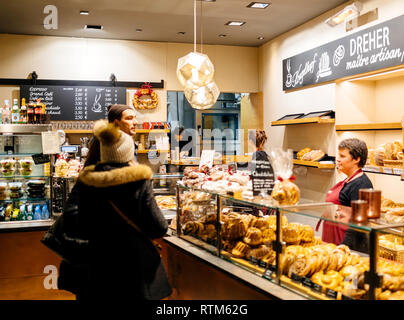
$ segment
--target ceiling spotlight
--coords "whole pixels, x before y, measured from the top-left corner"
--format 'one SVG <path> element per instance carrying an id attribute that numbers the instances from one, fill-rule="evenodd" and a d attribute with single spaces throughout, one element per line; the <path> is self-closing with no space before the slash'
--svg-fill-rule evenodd
<path id="1" fill-rule="evenodd" d="M 181 31 L 176 34 L 182 35 L 185 35 L 187 33 L 185 32 Z"/>
<path id="2" fill-rule="evenodd" d="M 138 28 L 134 31 L 138 32 L 142 32 L 143 30 L 140 28 Z"/>
<path id="3" fill-rule="evenodd" d="M 99 30 L 103 29 L 103 26 L 99 25 L 87 25 L 86 24 L 85 29 L 90 30 Z"/>
<path id="4" fill-rule="evenodd" d="M 219 37 L 223 38 L 227 36 L 226 34 L 219 34 Z"/>
<path id="5" fill-rule="evenodd" d="M 257 2 L 252 2 L 248 5 L 246 6 L 249 8 L 264 9 L 268 7 L 271 3 Z"/>
<path id="6" fill-rule="evenodd" d="M 245 22 L 239 21 L 227 21 L 229 22 L 225 23 L 225 25 L 232 26 L 241 26 L 245 24 Z"/>
<path id="7" fill-rule="evenodd" d="M 89 11 L 80 11 L 80 15 L 89 15 Z"/>
<path id="8" fill-rule="evenodd" d="M 264 40 L 264 37 L 262 36 L 260 36 L 256 39 L 260 40 Z"/>
<path id="9" fill-rule="evenodd" d="M 358 16 L 363 7 L 363 5 L 358 1 L 356 1 L 350 5 L 347 6 L 342 10 L 332 16 L 325 21 L 329 26 L 333 27 L 345 21 L 351 20 L 352 19 Z"/>

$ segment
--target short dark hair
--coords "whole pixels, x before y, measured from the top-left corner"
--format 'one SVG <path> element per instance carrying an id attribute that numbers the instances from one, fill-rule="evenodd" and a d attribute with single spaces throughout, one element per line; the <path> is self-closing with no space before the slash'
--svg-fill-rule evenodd
<path id="1" fill-rule="evenodd" d="M 112 104 L 107 108 L 108 112 L 107 119 L 108 117 L 108 122 L 112 123 L 115 120 L 121 120 L 122 114 L 125 110 L 130 109 L 134 110 L 135 109 L 131 106 L 122 104 Z"/>
<path id="2" fill-rule="evenodd" d="M 338 146 L 338 149 L 347 149 L 354 160 L 355 159 L 360 159 L 358 166 L 361 168 L 365 166 L 367 160 L 368 152 L 367 146 L 365 142 L 359 139 L 355 138 L 350 138 L 341 141 Z"/>

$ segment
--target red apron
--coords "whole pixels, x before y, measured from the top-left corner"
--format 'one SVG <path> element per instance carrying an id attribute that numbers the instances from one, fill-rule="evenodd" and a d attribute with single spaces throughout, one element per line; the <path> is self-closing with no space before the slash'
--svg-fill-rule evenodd
<path id="1" fill-rule="evenodd" d="M 322 237 L 322 241 L 329 243 L 333 243 L 339 245 L 343 240 L 346 232 L 348 228 L 348 226 L 335 223 L 328 221 L 324 221 L 323 226 Z M 348 179 L 346 179 L 338 183 L 327 193 L 325 201 L 333 203 L 337 205 L 341 205 L 339 198 L 340 193 L 344 186 L 356 176 L 362 172 L 360 168 L 357 172 Z M 320 225 L 322 220 L 320 220 L 316 227 L 317 232 Z"/>

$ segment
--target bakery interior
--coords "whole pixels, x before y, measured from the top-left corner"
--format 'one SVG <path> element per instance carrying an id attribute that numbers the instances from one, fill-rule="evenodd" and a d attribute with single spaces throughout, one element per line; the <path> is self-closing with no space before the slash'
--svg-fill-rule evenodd
<path id="1" fill-rule="evenodd" d="M 0 98 L 3 120 L 6 101 L 11 111 L 16 99 L 17 109 L 33 100 L 32 92 L 51 92 L 41 96 L 46 112 L 40 120 L 0 123 L 0 300 L 75 300 L 74 294 L 56 288 L 54 279 L 61 258 L 40 243 L 40 239 L 59 215 L 83 165 L 96 118 L 88 118 L 86 109 L 81 108 L 81 93 L 89 91 L 89 107 L 98 118 L 103 116 L 96 108 L 115 102 L 135 106 L 138 123 L 134 141 L 137 147 L 137 161 L 152 167 L 155 198 L 170 226 L 166 236 L 158 240 L 162 247 L 161 254 L 174 292 L 167 300 L 221 299 L 326 300 L 404 300 L 404 268 L 403 123 L 404 45 L 397 37 L 404 24 L 404 2 L 400 0 L 266 0 L 259 2 L 244 0 L 107 1 L 85 0 L 70 2 L 55 0 L 50 7 L 42 0 L 0 0 Z M 337 144 L 346 138 L 359 138 L 367 143 L 368 159 L 363 170 L 379 193 L 378 216 L 362 222 L 338 222 L 334 217 L 338 206 L 324 201 L 328 191 L 346 176 L 336 168 Z M 252 151 L 248 141 L 248 132 L 264 129 L 268 138 L 264 151 L 283 150 L 273 159 L 279 167 L 287 167 L 290 174 L 277 190 L 283 194 L 253 193 L 251 171 Z M 205 54 L 214 68 L 213 102 L 207 107 L 191 100 L 179 76 L 180 59 L 193 52 Z M 318 221 L 327 221 L 359 231 L 369 239 L 368 252 L 358 252 L 346 246 L 322 242 L 323 225 Z M 319 64 L 320 72 L 313 72 L 308 55 L 316 48 L 331 47 L 342 38 L 348 45 L 344 53 L 353 60 L 350 70 L 338 66 L 337 56 L 317 56 L 311 61 Z M 169 145 L 175 129 L 180 126 L 195 133 L 191 154 L 183 154 Z M 362 61 L 371 54 L 379 61 L 365 68 Z M 216 141 L 206 133 L 218 128 L 222 134 Z M 80 93 L 70 99 L 64 89 L 72 87 Z M 331 76 L 327 65 L 341 72 Z M 313 74 L 312 79 L 305 83 L 306 74 Z M 101 96 L 96 88 L 106 89 Z M 333 22 L 342 15 L 346 20 Z M 232 138 L 223 137 L 226 130 Z M 209 166 L 200 166 L 207 159 Z"/>

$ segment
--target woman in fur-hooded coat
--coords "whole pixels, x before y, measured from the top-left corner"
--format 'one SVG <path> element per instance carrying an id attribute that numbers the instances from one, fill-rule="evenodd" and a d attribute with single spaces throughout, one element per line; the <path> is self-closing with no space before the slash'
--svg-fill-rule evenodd
<path id="1" fill-rule="evenodd" d="M 89 239 L 90 251 L 87 261 L 74 265 L 65 261 L 61 262 L 58 283 L 58 288 L 73 292 L 80 299 L 102 298 L 107 299 L 161 299 L 171 294 L 171 288 L 160 256 L 153 244 L 125 221 L 115 210 L 109 202 L 110 200 L 151 239 L 163 237 L 168 229 L 166 220 L 155 202 L 151 184 L 152 170 L 147 166 L 133 163 L 134 146 L 132 138 L 112 124 L 100 119 L 94 126 L 94 133 L 101 143 L 101 160 L 98 164 L 84 168 L 69 197 L 64 213 L 66 229 L 71 231 L 73 236 L 83 239 Z"/>

